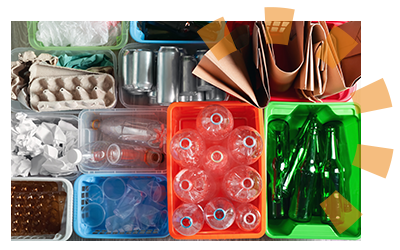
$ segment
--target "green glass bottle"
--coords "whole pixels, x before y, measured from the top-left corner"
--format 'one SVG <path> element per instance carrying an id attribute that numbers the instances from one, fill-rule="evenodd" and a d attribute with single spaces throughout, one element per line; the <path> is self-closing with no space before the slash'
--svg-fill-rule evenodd
<path id="1" fill-rule="evenodd" d="M 307 136 L 307 132 L 311 124 L 315 123 L 317 120 L 316 114 L 310 113 L 305 121 L 299 130 L 299 131 L 295 138 L 290 144 L 295 146 L 292 148 L 291 153 L 289 157 L 289 170 L 285 174 L 283 178 L 282 191 L 282 195 L 285 197 L 290 197 L 294 187 L 293 183 L 293 179 L 295 175 L 296 171 L 303 163 L 306 155 L 306 151 L 305 142 Z"/>
<path id="2" fill-rule="evenodd" d="M 312 118 L 312 121 L 305 136 L 305 142 L 304 146 L 305 152 L 305 158 L 300 167 L 296 171 L 293 182 L 295 187 L 291 197 L 291 201 L 289 211 L 289 218 L 295 221 L 303 222 L 307 222 L 311 220 L 314 207 L 314 203 L 315 195 L 317 191 L 316 187 L 321 165 L 320 156 L 320 144 L 319 140 L 320 126 L 318 121 Z"/>
<path id="3" fill-rule="evenodd" d="M 321 202 L 325 201 L 326 199 L 336 191 L 344 197 L 346 196 L 345 183 L 345 170 L 339 160 L 338 155 L 339 154 L 338 145 L 339 145 L 338 136 L 339 127 L 342 126 L 342 123 L 338 121 L 329 122 L 324 125 L 324 129 L 326 134 L 326 156 L 324 162 L 323 160 L 321 175 Z M 334 215 L 334 218 L 330 218 L 325 212 L 321 212 L 321 222 L 328 223 L 333 221 L 338 224 L 343 223 L 343 218 L 342 214 L 344 211 L 346 205 L 343 199 L 340 199 L 340 196 L 336 195 L 331 199 L 329 201 L 329 208 L 325 207 L 321 207 L 324 211 L 328 209 L 331 212 L 331 216 Z"/>
<path id="4" fill-rule="evenodd" d="M 269 185 L 268 186 L 268 206 L 269 218 L 275 219 L 279 219 L 287 217 L 287 213 L 289 202 L 289 198 L 284 198 L 282 192 L 283 178 L 287 173 L 289 169 L 289 152 L 289 124 L 285 121 L 280 119 L 276 119 L 268 123 L 268 142 L 267 151 L 268 163 L 267 168 Z"/>

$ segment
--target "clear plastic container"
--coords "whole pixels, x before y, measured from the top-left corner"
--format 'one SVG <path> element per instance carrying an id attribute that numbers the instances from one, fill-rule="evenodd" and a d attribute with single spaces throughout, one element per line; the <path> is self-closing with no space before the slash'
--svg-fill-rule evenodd
<path id="1" fill-rule="evenodd" d="M 43 53 L 47 53 L 53 55 L 59 55 L 66 54 L 69 56 L 77 55 L 85 53 L 96 54 L 103 54 L 107 56 L 111 61 L 113 63 L 115 84 L 117 84 L 117 59 L 115 53 L 110 50 L 69 50 L 69 48 L 56 50 L 44 49 L 37 49 L 26 47 L 19 47 L 21 48 L 16 48 L 11 51 L 11 61 L 17 61 L 19 53 L 23 53 L 26 51 L 33 51 L 37 56 Z M 11 111 L 15 112 L 24 111 L 31 111 L 36 112 L 35 110 L 29 109 L 22 104 L 16 100 L 11 100 Z M 79 110 L 66 110 L 68 111 L 62 110 L 64 111 L 54 111 L 59 112 L 77 114 L 81 111 Z M 117 99 L 117 86 L 115 89 L 115 96 Z"/>
<path id="2" fill-rule="evenodd" d="M 73 226 L 73 187 L 70 181 L 69 181 L 64 178 L 35 177 L 25 178 L 20 177 L 11 178 L 12 183 L 13 182 L 54 182 L 58 184 L 58 189 L 67 193 L 65 202 L 63 212 L 61 223 L 61 230 L 57 234 L 53 236 L 43 235 L 19 236 L 12 236 L 11 239 L 13 241 L 25 241 L 29 240 L 30 241 L 34 240 L 47 241 L 65 241 L 69 239 L 72 234 Z"/>
<path id="3" fill-rule="evenodd" d="M 119 117 L 123 116 L 133 120 L 136 118 L 142 118 L 155 121 L 160 122 L 166 125 L 166 107 L 140 107 L 135 109 L 114 109 L 92 110 L 83 110 L 79 115 L 79 140 L 78 145 L 80 149 L 87 144 L 99 141 L 105 141 L 118 144 L 121 143 L 127 144 L 127 142 L 122 142 L 117 140 L 113 137 L 101 132 L 102 131 L 95 126 L 93 124 L 104 119 L 109 119 L 113 117 Z M 159 164 L 152 166 L 145 165 L 127 164 L 118 165 L 106 164 L 99 169 L 83 162 L 79 163 L 79 170 L 83 173 L 151 173 L 166 174 L 166 161 L 164 160 Z M 161 148 L 156 150 L 165 156 L 166 148 L 166 144 L 163 144 Z M 143 144 L 138 146 L 143 147 Z"/>
<path id="4" fill-rule="evenodd" d="M 156 97 L 154 96 L 156 92 L 151 92 L 140 94 L 131 94 L 124 88 L 124 84 L 125 78 L 131 78 L 131 74 L 124 76 L 124 71 L 123 69 L 125 65 L 124 60 L 124 55 L 126 55 L 131 51 L 140 49 L 145 50 L 149 50 L 153 51 L 154 56 L 153 69 L 154 76 L 152 78 L 154 82 L 152 84 L 154 90 L 157 85 L 156 79 L 157 71 L 157 65 L 156 61 L 158 56 L 158 51 L 161 46 L 166 45 L 166 43 L 129 43 L 119 51 L 118 58 L 118 78 L 119 100 L 124 107 L 129 108 L 134 108 L 140 105 L 148 105 L 161 106 L 155 102 Z M 195 55 L 197 50 L 201 50 L 208 49 L 204 43 L 195 44 L 191 43 L 186 44 L 178 44 L 175 46 L 181 49 L 181 54 L 185 52 L 190 55 Z M 133 73 L 133 70 L 126 71 Z M 228 99 L 226 95 L 225 100 Z"/>
<path id="5" fill-rule="evenodd" d="M 38 41 L 36 37 L 36 34 L 38 30 L 38 21 L 27 21 L 28 37 L 29 42 L 32 47 L 36 49 L 62 50 L 77 50 L 81 51 L 90 50 L 118 50 L 125 46 L 128 40 L 129 21 L 121 21 L 121 34 L 117 37 L 117 41 L 115 45 L 107 46 L 91 46 L 61 47 L 53 46 L 45 47 L 42 42 Z"/>

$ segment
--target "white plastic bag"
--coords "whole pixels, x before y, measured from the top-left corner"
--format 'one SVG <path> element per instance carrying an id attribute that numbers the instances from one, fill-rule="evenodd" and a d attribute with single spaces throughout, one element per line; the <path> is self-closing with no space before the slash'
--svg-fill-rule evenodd
<path id="1" fill-rule="evenodd" d="M 38 30 L 36 36 L 38 41 L 42 42 L 45 47 L 54 46 L 60 47 L 73 46 L 101 46 L 107 44 L 111 38 L 111 40 L 115 40 L 115 38 L 109 36 L 109 28 L 116 28 L 105 21 L 40 21 L 38 24 Z M 117 36 L 120 34 L 115 34 L 114 30 L 111 36 Z"/>

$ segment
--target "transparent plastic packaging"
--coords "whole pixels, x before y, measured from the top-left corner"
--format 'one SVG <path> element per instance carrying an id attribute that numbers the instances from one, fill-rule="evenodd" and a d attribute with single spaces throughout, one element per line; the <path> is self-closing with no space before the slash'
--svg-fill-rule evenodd
<path id="1" fill-rule="evenodd" d="M 183 169 L 176 175 L 173 184 L 174 191 L 178 198 L 184 202 L 191 203 L 198 203 L 209 199 L 215 194 L 216 190 L 216 184 L 213 178 L 205 171 L 201 169 Z"/>
<path id="2" fill-rule="evenodd" d="M 249 126 L 241 126 L 234 129 L 231 133 L 228 138 L 228 149 L 232 155 L 232 159 L 236 161 L 237 163 L 245 165 L 250 165 L 255 163 L 260 157 L 263 151 L 263 141 L 261 135 L 253 128 Z"/>
<path id="3" fill-rule="evenodd" d="M 167 198 L 165 194 L 166 186 L 166 177 L 161 175 L 153 175 L 149 176 L 136 174 L 135 175 L 129 174 L 119 175 L 111 174 L 107 175 L 91 174 L 86 174 L 79 177 L 75 183 L 76 202 L 74 204 L 76 213 L 74 224 L 75 230 L 82 238 L 130 238 L 165 237 L 168 233 L 167 202 Z M 99 186 L 101 189 L 95 191 L 97 197 L 100 191 L 104 194 L 104 200 L 100 203 L 95 203 L 91 197 L 91 188 Z M 82 211 L 85 209 L 91 209 L 92 214 L 89 218 L 89 223 L 84 223 L 88 216 Z M 141 235 L 133 232 L 147 230 L 145 235 Z M 95 217 L 96 213 L 102 216 Z M 99 235 L 99 231 L 104 232 Z"/>
<path id="4" fill-rule="evenodd" d="M 124 166 L 135 165 L 135 167 L 140 166 L 147 167 L 145 166 L 158 167 L 164 160 L 164 154 L 160 151 L 143 147 L 137 145 L 129 144 L 117 143 L 113 143 L 108 147 L 107 152 L 107 158 L 110 164 L 115 165 Z"/>
<path id="5" fill-rule="evenodd" d="M 222 186 L 225 193 L 227 197 L 235 201 L 243 203 L 250 202 L 254 200 L 258 197 L 262 190 L 262 179 L 260 175 L 256 170 L 251 167 L 242 165 L 235 167 L 228 172 L 224 177 Z"/>
<path id="6" fill-rule="evenodd" d="M 45 47 L 54 46 L 62 47 L 73 46 L 71 47 L 80 46 L 96 46 L 109 44 L 111 45 L 116 42 L 116 37 L 121 33 L 120 28 L 120 24 L 114 22 L 98 21 L 40 21 L 38 24 L 38 30 L 36 36 L 38 41 L 42 42 Z"/>
<path id="7" fill-rule="evenodd" d="M 236 208 L 236 223 L 240 229 L 247 231 L 251 231 L 255 229 L 260 224 L 261 220 L 261 215 L 258 209 L 253 205 L 249 203 L 243 203 Z"/>
<path id="8" fill-rule="evenodd" d="M 205 219 L 208 225 L 212 228 L 216 230 L 224 230 L 230 227 L 234 223 L 236 215 L 235 213 L 235 209 L 233 205 L 227 198 L 221 197 L 217 197 L 208 202 L 204 208 L 204 213 Z"/>
<path id="9" fill-rule="evenodd" d="M 213 104 L 205 107 L 199 113 L 196 120 L 196 127 L 201 136 L 206 140 L 213 141 L 220 141 L 226 138 L 232 130 L 234 125 L 234 120 L 232 114 L 228 109 L 223 106 L 217 104 Z"/>
<path id="10" fill-rule="evenodd" d="M 97 141 L 95 142 L 86 144 L 81 148 L 79 150 L 81 154 L 81 159 L 80 163 L 91 167 L 89 168 L 96 169 L 100 169 L 107 165 L 108 163 L 107 156 L 107 150 L 109 146 L 111 143 L 104 141 Z"/>
<path id="11" fill-rule="evenodd" d="M 196 130 L 192 129 L 183 129 L 176 133 L 173 137 L 170 144 L 170 148 L 171 154 L 174 160 L 181 166 L 185 168 L 194 168 L 199 167 L 203 155 L 206 149 L 206 146 L 204 141 Z"/>
<path id="12" fill-rule="evenodd" d="M 160 121 L 130 116 L 110 116 L 110 117 L 100 120 L 95 119 L 92 123 L 92 128 L 96 130 L 99 129 L 103 133 L 113 138 L 124 142 L 135 143 L 154 148 L 162 148 L 166 141 L 166 125 Z"/>
<path id="13" fill-rule="evenodd" d="M 187 236 L 195 235 L 197 233 L 203 228 L 204 222 L 204 217 L 202 208 L 198 205 L 190 203 L 185 203 L 176 208 L 172 217 L 172 224 L 175 229 L 181 234 Z"/>

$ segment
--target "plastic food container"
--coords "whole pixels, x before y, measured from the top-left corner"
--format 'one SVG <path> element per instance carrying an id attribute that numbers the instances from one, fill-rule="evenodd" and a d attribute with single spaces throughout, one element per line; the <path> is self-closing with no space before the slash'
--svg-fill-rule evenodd
<path id="1" fill-rule="evenodd" d="M 54 113 L 50 112 L 46 113 L 39 113 L 31 111 L 23 111 L 23 113 L 27 114 L 27 118 L 33 119 L 33 121 L 36 125 L 40 125 L 43 122 L 51 123 L 56 124 L 61 120 L 65 121 L 72 124 L 73 125 L 77 128 L 78 128 L 78 120 L 77 116 L 72 115 L 67 113 L 68 114 L 62 113 Z M 63 176 L 59 176 L 71 181 L 75 180 L 81 173 L 80 174 L 78 167 L 76 172 L 68 175 Z M 43 176 L 37 176 L 33 177 L 29 176 L 30 177 L 17 177 L 23 179 L 30 180 L 39 177 L 43 178 Z M 78 147 L 78 141 L 75 145 L 75 147 Z M 12 113 L 13 118 L 15 114 Z M 55 178 L 50 178 L 53 179 Z"/>
<path id="2" fill-rule="evenodd" d="M 189 128 L 196 129 L 196 118 L 201 109 L 212 104 L 218 104 L 223 106 L 230 110 L 234 118 L 234 128 L 244 125 L 250 126 L 256 129 L 263 138 L 264 130 L 262 115 L 262 110 L 248 104 L 239 102 L 225 101 L 227 102 L 205 102 L 173 103 L 168 107 L 167 142 L 168 146 L 174 134 L 182 129 Z M 192 236 L 184 236 L 176 231 L 170 222 L 169 228 L 170 234 L 174 239 L 235 239 L 258 238 L 263 236 L 265 229 L 266 195 L 264 187 L 260 195 L 250 203 L 258 208 L 261 214 L 261 223 L 257 228 L 250 232 L 242 231 L 235 223 L 227 229 L 221 231 L 212 229 L 205 222 L 202 229 L 196 234 Z M 172 216 L 175 209 L 183 203 L 175 194 L 173 190 L 173 181 L 180 169 L 177 163 L 169 156 L 167 162 L 168 194 L 168 215 L 169 221 L 172 221 Z M 251 165 L 261 175 L 263 188 L 265 185 L 265 154 L 262 154 L 261 158 L 255 163 Z M 167 146 L 167 154 L 170 155 L 169 148 Z"/>
<path id="3" fill-rule="evenodd" d="M 37 26 L 39 21 L 27 21 L 28 37 L 29 42 L 32 47 L 36 49 L 51 50 L 77 50 L 81 51 L 92 50 L 118 50 L 125 46 L 128 40 L 128 36 L 129 22 L 125 21 L 121 21 L 121 34 L 117 38 L 117 43 L 112 46 L 91 46 L 61 47 L 53 46 L 45 47 L 41 42 L 37 40 L 36 35 L 38 28 Z"/>
<path id="4" fill-rule="evenodd" d="M 129 31 L 132 38 L 136 41 L 140 43 L 153 43 L 172 44 L 204 44 L 203 40 L 146 40 L 145 38 L 145 34 L 141 31 L 137 25 L 138 21 L 130 21 L 130 31 Z"/>
<path id="5" fill-rule="evenodd" d="M 317 116 L 320 123 L 323 124 L 329 121 L 340 120 L 344 126 L 345 142 L 339 142 L 339 147 L 340 161 L 353 162 L 356 153 L 357 145 L 361 143 L 361 117 L 358 106 L 353 103 L 334 103 L 324 104 L 271 102 L 265 110 L 265 130 L 266 134 L 268 130 L 268 123 L 276 118 L 283 119 L 289 123 L 291 139 L 295 138 L 297 132 L 307 117 L 310 111 L 317 112 Z M 291 239 L 328 239 L 355 240 L 361 238 L 361 219 L 357 220 L 354 224 L 341 234 L 337 233 L 330 225 L 322 224 L 319 216 L 313 216 L 310 222 L 304 223 L 298 223 L 289 219 L 272 220 L 268 218 L 268 204 L 266 216 L 267 218 L 266 235 L 272 238 Z M 354 166 L 348 166 L 346 163 L 347 168 L 346 172 L 350 169 L 351 173 L 348 179 L 348 185 L 350 192 L 350 202 L 354 207 L 360 211 L 361 207 L 361 169 Z M 272 163 L 267 162 L 267 167 Z M 267 141 L 267 147 L 271 142 Z M 322 142 L 326 139 L 322 137 Z"/>
<path id="6" fill-rule="evenodd" d="M 64 50 L 57 50 L 37 49 L 26 47 L 19 47 L 21 48 L 16 48 L 11 51 L 11 61 L 17 61 L 19 53 L 23 53 L 27 51 L 33 51 L 37 56 L 42 53 L 47 53 L 53 55 L 59 55 L 66 54 L 69 56 L 77 55 L 85 53 L 96 54 L 105 54 L 110 60 L 113 64 L 114 70 L 114 77 L 116 85 L 117 85 L 117 59 L 115 54 L 110 50 L 80 50 L 70 51 L 68 47 Z M 14 112 L 25 111 L 29 111 L 38 112 L 27 108 L 18 101 L 16 100 L 11 100 L 11 110 Z M 64 110 L 59 112 L 67 113 L 78 114 L 80 110 Z M 117 87 L 115 89 L 115 96 L 117 99 Z M 59 111 L 54 111 L 57 112 Z"/>
<path id="7" fill-rule="evenodd" d="M 158 187 L 165 191 L 166 189 L 166 177 L 162 175 L 151 175 L 125 174 L 121 175 L 109 174 L 86 174 L 81 176 L 75 181 L 74 186 L 75 199 L 74 200 L 74 230 L 81 238 L 104 239 L 129 239 L 152 238 L 162 238 L 168 236 L 168 223 L 166 213 L 162 217 L 164 222 L 160 228 L 153 226 L 143 230 L 137 229 L 117 230 L 107 232 L 106 225 L 107 218 L 113 215 L 114 209 L 118 206 L 118 202 L 125 198 L 123 197 L 118 200 L 112 200 L 105 195 L 102 199 L 92 200 L 91 188 L 96 187 L 95 193 L 105 190 L 103 185 L 106 181 L 115 180 L 126 185 L 129 181 L 146 180 L 153 179 L 160 183 Z M 167 198 L 164 193 L 160 201 L 159 200 L 160 209 L 167 209 Z M 114 196 L 118 193 L 126 194 L 123 188 L 119 188 L 116 182 L 114 183 L 115 191 Z"/>
<path id="8" fill-rule="evenodd" d="M 101 132 L 100 129 L 94 129 L 92 125 L 95 120 L 100 121 L 100 126 L 103 119 L 118 117 L 126 117 L 129 119 L 141 118 L 158 121 L 166 125 L 167 123 L 167 109 L 164 107 L 141 107 L 134 109 L 110 109 L 88 110 L 84 110 L 78 115 L 79 122 L 78 143 L 80 148 L 89 143 L 100 141 L 122 142 Z M 166 161 L 164 160 L 158 167 L 138 168 L 134 166 L 106 166 L 100 169 L 93 169 L 90 165 L 79 164 L 80 171 L 85 174 L 94 173 L 104 174 L 105 173 L 141 173 L 162 174 L 166 174 Z M 160 149 L 164 154 L 166 151 L 166 146 L 165 145 Z M 124 142 L 128 144 L 130 142 Z"/>
<path id="9" fill-rule="evenodd" d="M 118 55 L 118 65 L 119 99 L 122 105 L 127 108 L 134 108 L 139 105 L 143 105 L 160 106 L 159 104 L 151 105 L 150 100 L 146 92 L 140 95 L 134 95 L 130 93 L 123 88 L 124 82 L 123 68 L 124 66 L 123 58 L 125 54 L 132 50 L 137 49 L 151 49 L 154 53 L 154 58 L 157 58 L 157 53 L 160 46 L 164 46 L 166 44 L 152 43 L 144 43 L 146 44 L 132 43 L 128 44 L 123 48 L 120 51 Z M 207 49 L 207 47 L 204 43 L 202 44 L 196 44 L 192 43 L 188 44 L 179 44 L 175 46 L 184 49 L 189 55 L 194 55 L 196 52 L 196 50 L 203 49 Z M 154 60 L 153 66 L 154 74 L 154 78 L 153 87 L 157 86 L 156 78 L 157 64 Z M 128 72 L 133 72 L 132 70 Z"/>
<path id="10" fill-rule="evenodd" d="M 35 181 L 40 182 L 54 182 L 58 184 L 59 190 L 67 193 L 66 200 L 64 206 L 63 214 L 61 224 L 61 230 L 56 235 L 51 237 L 49 236 L 38 235 L 26 236 L 12 236 L 10 240 L 21 241 L 31 240 L 50 241 L 65 241 L 69 239 L 72 233 L 73 203 L 73 188 L 71 182 L 63 178 L 55 178 L 39 177 L 23 178 L 19 177 L 17 178 L 11 178 L 11 181 L 20 182 L 25 182 L 27 183 Z"/>

